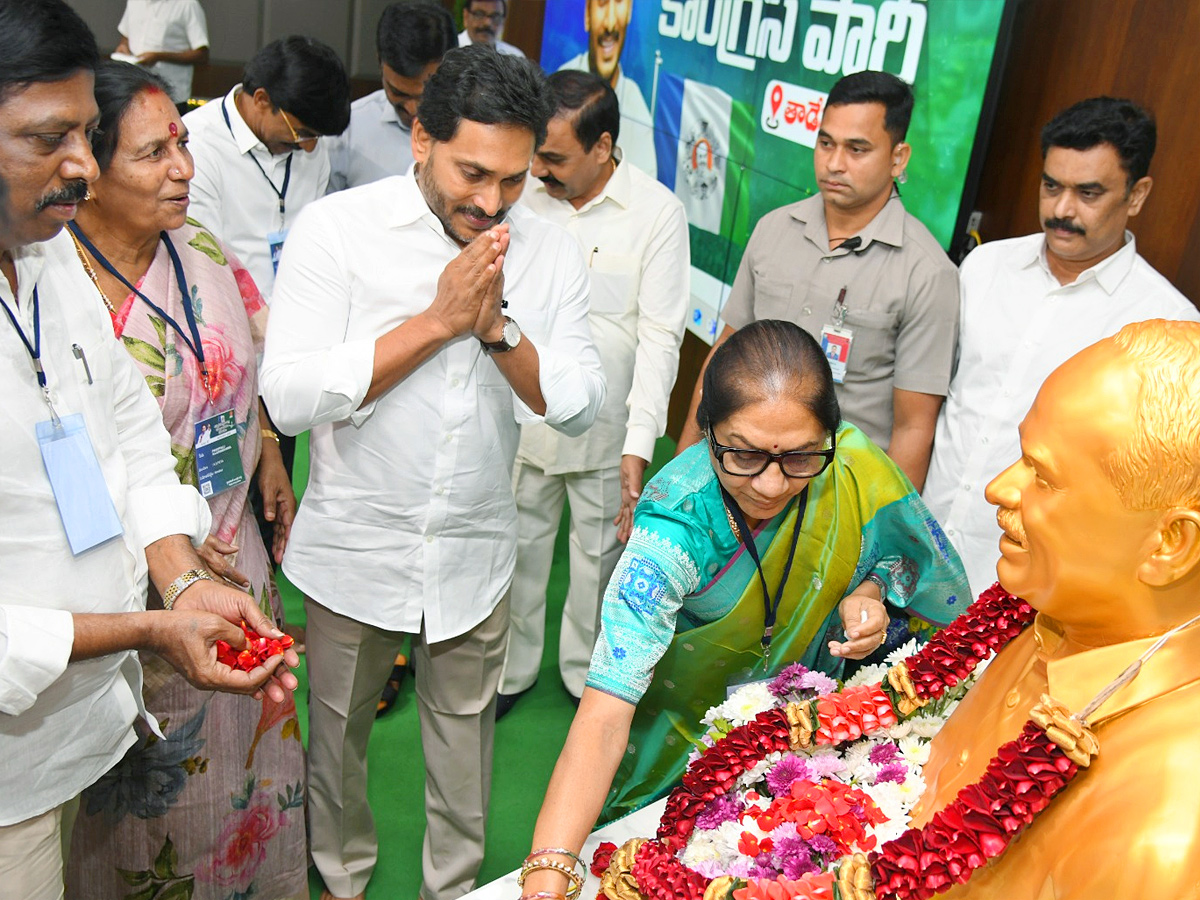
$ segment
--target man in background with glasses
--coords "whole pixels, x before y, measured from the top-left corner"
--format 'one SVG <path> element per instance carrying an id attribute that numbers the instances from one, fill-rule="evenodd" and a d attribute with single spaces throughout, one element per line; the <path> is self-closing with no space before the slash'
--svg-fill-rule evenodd
<path id="1" fill-rule="evenodd" d="M 490 44 L 500 53 L 524 57 L 524 53 L 517 47 L 501 39 L 507 14 L 507 0 L 468 0 L 463 12 L 464 30 L 458 35 L 458 45 L 463 48 L 473 43 Z"/>
<path id="2" fill-rule="evenodd" d="M 349 82 L 343 63 L 331 47 L 308 37 L 290 36 L 265 45 L 246 65 L 242 81 L 223 98 L 211 102 L 185 116 L 196 173 L 191 185 L 191 215 L 232 249 L 250 272 L 264 299 L 269 303 L 280 256 L 288 229 L 303 206 L 325 193 L 330 174 L 328 150 L 320 145 L 320 137 L 343 133 L 350 119 Z"/>

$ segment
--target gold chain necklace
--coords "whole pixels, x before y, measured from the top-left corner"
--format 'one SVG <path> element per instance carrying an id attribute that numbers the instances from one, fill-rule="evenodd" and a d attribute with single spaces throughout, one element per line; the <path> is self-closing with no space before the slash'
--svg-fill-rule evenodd
<path id="1" fill-rule="evenodd" d="M 68 231 L 74 244 L 78 257 L 86 272 L 101 297 L 111 316 L 115 317 L 117 312 L 113 305 L 101 287 L 98 280 L 97 274 L 88 259 L 85 250 L 73 232 L 68 229 Z"/>

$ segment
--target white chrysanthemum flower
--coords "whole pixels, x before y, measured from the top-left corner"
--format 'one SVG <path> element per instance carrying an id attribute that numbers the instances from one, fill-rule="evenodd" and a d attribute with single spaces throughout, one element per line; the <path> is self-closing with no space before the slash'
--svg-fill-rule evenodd
<path id="1" fill-rule="evenodd" d="M 906 720 L 899 722 L 895 725 L 887 729 L 887 734 L 890 739 L 897 740 L 906 737 L 912 733 L 912 725 Z"/>
<path id="2" fill-rule="evenodd" d="M 900 797 L 910 810 L 916 804 L 925 792 L 926 784 L 920 772 L 912 771 L 903 783 L 896 785 Z"/>
<path id="3" fill-rule="evenodd" d="M 906 804 L 897 784 L 890 782 L 884 782 L 878 784 L 861 787 L 863 791 L 871 798 L 890 821 L 902 818 L 906 819 L 910 807 Z M 887 827 L 886 824 L 877 827 Z"/>
<path id="4" fill-rule="evenodd" d="M 843 752 L 842 757 L 846 767 L 853 776 L 864 764 L 869 765 L 868 757 L 875 744 L 870 740 L 861 740 L 854 743 Z"/>
<path id="5" fill-rule="evenodd" d="M 718 835 L 716 831 L 695 831 L 681 854 L 680 858 L 684 865 L 695 868 L 706 863 L 720 863 L 722 859 L 722 854 L 717 842 Z"/>
<path id="6" fill-rule="evenodd" d="M 889 668 L 903 661 L 916 653 L 918 648 L 916 639 L 914 638 L 894 650 L 885 657 L 885 662 Z"/>
<path id="7" fill-rule="evenodd" d="M 921 738 L 932 739 L 941 729 L 944 724 L 944 719 L 937 716 L 917 716 L 910 720 L 914 735 Z"/>
<path id="8" fill-rule="evenodd" d="M 727 870 L 741 855 L 738 851 L 737 846 L 744 826 L 738 821 L 729 821 L 722 824 L 709 833 L 718 852 L 720 861 Z"/>
<path id="9" fill-rule="evenodd" d="M 722 705 L 725 709 L 727 718 L 736 726 L 746 724 L 754 720 L 758 714 L 774 707 L 775 699 L 769 690 L 769 685 L 763 681 L 741 687 Z"/>
<path id="10" fill-rule="evenodd" d="M 875 684 L 880 682 L 886 677 L 888 666 L 881 664 L 876 664 L 861 668 L 849 679 L 845 683 L 845 687 L 850 687 Z"/>
<path id="11" fill-rule="evenodd" d="M 901 755 L 908 764 L 922 767 L 928 762 L 930 754 L 930 746 L 929 741 L 913 735 L 898 740 L 897 745 Z"/>

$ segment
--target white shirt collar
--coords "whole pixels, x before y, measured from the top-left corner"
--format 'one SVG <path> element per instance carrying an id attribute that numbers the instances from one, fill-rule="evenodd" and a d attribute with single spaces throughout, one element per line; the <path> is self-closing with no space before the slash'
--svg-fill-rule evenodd
<path id="1" fill-rule="evenodd" d="M 228 123 L 235 143 L 240 153 L 245 154 L 254 149 L 259 148 L 270 157 L 272 155 L 267 147 L 257 136 L 245 121 L 235 100 L 242 87 L 239 82 L 221 101 L 224 111 L 228 116 Z"/>
<path id="2" fill-rule="evenodd" d="M 1071 284 L 1080 284 L 1093 278 L 1107 294 L 1111 295 L 1117 290 L 1132 268 L 1137 254 L 1135 236 L 1131 231 L 1125 230 L 1125 244 L 1116 252 L 1095 265 L 1081 272 Z M 1037 264 L 1053 279 L 1046 255 L 1046 241 L 1043 233 L 1041 241 L 1035 244 L 1035 251 L 1025 264 L 1026 267 Z"/>

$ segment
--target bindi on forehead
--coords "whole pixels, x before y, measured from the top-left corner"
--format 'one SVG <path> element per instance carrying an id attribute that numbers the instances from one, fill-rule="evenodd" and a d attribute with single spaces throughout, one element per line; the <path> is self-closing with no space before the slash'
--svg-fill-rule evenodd
<path id="1" fill-rule="evenodd" d="M 169 125 L 169 132 L 172 137 L 178 136 L 179 131 L 177 123 L 171 122 Z"/>

